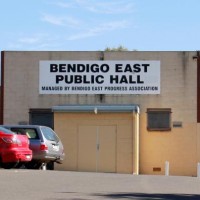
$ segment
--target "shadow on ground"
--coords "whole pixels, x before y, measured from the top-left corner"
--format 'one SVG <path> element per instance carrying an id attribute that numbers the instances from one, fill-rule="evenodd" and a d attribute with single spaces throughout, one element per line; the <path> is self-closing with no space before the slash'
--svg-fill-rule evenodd
<path id="1" fill-rule="evenodd" d="M 125 199 L 142 200 L 156 200 L 154 199 L 161 200 L 200 200 L 200 195 L 194 194 L 154 194 L 136 193 L 111 193 L 109 194 L 96 194 L 96 196 L 103 197 L 111 199 Z"/>

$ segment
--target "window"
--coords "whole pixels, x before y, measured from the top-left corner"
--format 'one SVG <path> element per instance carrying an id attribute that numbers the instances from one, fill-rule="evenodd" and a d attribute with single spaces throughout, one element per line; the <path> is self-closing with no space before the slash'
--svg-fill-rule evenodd
<path id="1" fill-rule="evenodd" d="M 54 122 L 53 121 L 53 113 L 51 109 L 30 109 L 29 116 L 29 124 L 36 125 L 42 125 L 50 127 L 53 129 Z"/>
<path id="2" fill-rule="evenodd" d="M 54 141 L 58 143 L 59 141 L 59 139 L 55 133 L 54 131 L 53 133 L 53 130 L 47 127 L 41 127 L 41 129 L 44 135 L 47 140 Z"/>
<path id="3" fill-rule="evenodd" d="M 35 129 L 27 128 L 11 128 L 12 131 L 18 134 L 24 135 L 28 135 L 26 136 L 30 139 L 39 139 L 39 138 Z"/>
<path id="4" fill-rule="evenodd" d="M 147 129 L 150 131 L 170 131 L 171 129 L 171 109 L 165 108 L 167 109 L 147 109 Z"/>

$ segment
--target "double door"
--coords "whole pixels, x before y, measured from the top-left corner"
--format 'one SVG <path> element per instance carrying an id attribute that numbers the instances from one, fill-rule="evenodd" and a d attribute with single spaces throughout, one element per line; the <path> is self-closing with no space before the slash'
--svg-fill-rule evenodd
<path id="1" fill-rule="evenodd" d="M 82 125 L 84 126 L 79 126 L 78 135 L 78 171 L 82 171 L 107 172 L 116 172 L 116 126 L 86 126 Z"/>

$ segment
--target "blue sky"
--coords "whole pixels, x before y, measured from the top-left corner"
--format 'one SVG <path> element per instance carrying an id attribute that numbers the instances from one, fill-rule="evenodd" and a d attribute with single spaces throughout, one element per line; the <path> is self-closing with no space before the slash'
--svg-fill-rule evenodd
<path id="1" fill-rule="evenodd" d="M 0 9 L 0 50 L 28 50 L 77 51 L 90 51 L 103 50 L 107 47 L 118 47 L 120 44 L 130 50 L 147 51 L 195 51 L 200 49 L 200 16 L 199 12 L 200 6 L 200 0 L 29 0 L 0 0 L 1 4 Z"/>

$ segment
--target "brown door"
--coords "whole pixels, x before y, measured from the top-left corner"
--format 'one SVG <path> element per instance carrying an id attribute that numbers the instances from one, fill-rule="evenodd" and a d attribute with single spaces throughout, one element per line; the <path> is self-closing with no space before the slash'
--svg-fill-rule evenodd
<path id="1" fill-rule="evenodd" d="M 96 136 L 95 131 L 96 133 L 96 127 L 94 126 L 79 126 L 78 143 L 78 171 L 90 171 L 88 172 L 96 171 Z"/>
<path id="2" fill-rule="evenodd" d="M 116 172 L 116 126 L 101 126 L 97 127 L 98 131 L 98 135 L 99 147 L 97 153 L 97 158 L 98 162 L 97 169 L 98 172 Z"/>
<path id="3" fill-rule="evenodd" d="M 107 172 L 116 172 L 116 126 L 79 126 L 78 143 L 79 141 L 78 148 L 78 171 L 86 171 Z"/>

